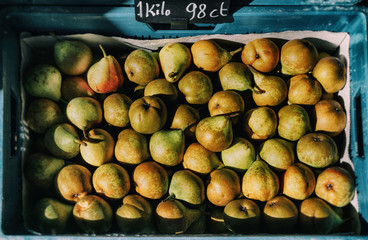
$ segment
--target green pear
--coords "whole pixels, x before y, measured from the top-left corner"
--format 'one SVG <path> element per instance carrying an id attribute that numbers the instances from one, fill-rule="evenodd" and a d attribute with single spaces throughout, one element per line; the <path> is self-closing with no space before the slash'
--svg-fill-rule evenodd
<path id="1" fill-rule="evenodd" d="M 177 86 L 163 78 L 159 78 L 151 81 L 145 86 L 144 91 L 144 96 L 156 96 L 160 97 L 163 101 L 169 105 L 171 105 L 175 103 L 178 98 L 178 91 Z"/>
<path id="2" fill-rule="evenodd" d="M 188 229 L 193 223 L 199 219 L 202 213 L 199 209 L 194 209 L 186 207 L 185 205 L 178 200 L 174 199 L 168 199 L 160 202 L 156 207 L 157 225 L 159 232 L 163 234 L 179 234 L 183 233 L 188 230 Z"/>
<path id="3" fill-rule="evenodd" d="M 24 173 L 26 178 L 30 183 L 39 188 L 49 190 L 54 186 L 54 181 L 56 176 L 59 172 L 65 165 L 65 161 L 62 159 L 54 157 L 48 154 L 42 153 L 33 153 L 26 159 L 24 167 Z"/>
<path id="4" fill-rule="evenodd" d="M 103 56 L 99 61 L 95 63 L 88 69 L 87 76 L 87 81 L 92 90 L 96 92 L 101 94 L 114 92 L 118 90 L 122 86 L 124 81 L 124 76 L 121 67 L 119 63 L 113 55 L 107 55 L 105 51 L 101 45 L 99 46 L 103 54 Z"/>
<path id="5" fill-rule="evenodd" d="M 126 73 L 129 80 L 139 85 L 145 85 L 155 79 L 159 77 L 160 71 L 159 65 L 155 57 L 151 53 L 146 50 L 142 49 L 137 49 L 129 53 L 124 63 L 124 69 Z"/>
<path id="6" fill-rule="evenodd" d="M 126 195 L 127 195 L 129 191 L 131 186 L 130 181 L 130 177 L 128 171 L 120 165 L 113 163 L 107 163 L 98 167 L 94 172 L 92 176 L 92 183 L 95 190 L 98 195 L 107 199 L 108 200 L 117 200 L 122 199 Z"/>
<path id="7" fill-rule="evenodd" d="M 113 221 L 113 212 L 108 202 L 106 202 L 103 198 L 93 195 L 87 195 L 79 200 L 74 206 L 73 211 L 73 216 L 76 223 L 79 228 L 84 232 L 88 234 L 100 234 L 107 233 L 111 229 Z"/>
<path id="8" fill-rule="evenodd" d="M 213 85 L 211 80 L 209 76 L 200 71 L 190 71 L 182 77 L 179 81 L 178 86 L 179 90 L 185 97 L 186 101 L 190 104 L 207 104 L 213 94 Z"/>
<path id="9" fill-rule="evenodd" d="M 231 201 L 225 206 L 224 210 L 224 222 L 227 227 L 231 232 L 236 233 L 249 234 L 258 232 L 261 225 L 261 212 L 259 207 L 253 200 L 245 198 L 236 199 Z"/>
<path id="10" fill-rule="evenodd" d="M 55 101 L 59 101 L 61 97 L 61 93 L 62 77 L 60 71 L 55 67 L 51 65 L 47 64 L 39 64 L 27 70 L 24 75 L 23 81 L 23 85 L 27 93 L 34 97 L 41 98 L 47 98 Z"/>
<path id="11" fill-rule="evenodd" d="M 85 43 L 79 40 L 58 40 L 54 45 L 54 59 L 57 66 L 64 74 L 71 75 L 79 75 L 86 72 L 91 63 L 93 59 L 92 51 L 89 46 Z"/>
<path id="12" fill-rule="evenodd" d="M 299 227 L 302 233 L 313 234 L 328 234 L 334 231 L 340 227 L 345 222 L 333 208 L 327 203 L 323 200 L 319 198 L 313 197 L 315 198 L 308 198 L 302 201 L 299 208 Z"/>
<path id="13" fill-rule="evenodd" d="M 116 141 L 115 150 L 114 148 L 115 157 L 120 163 L 130 165 L 137 165 L 142 162 L 148 160 L 150 156 L 147 138 L 143 134 L 136 132 L 134 129 L 128 128 L 121 131 L 118 136 L 118 140 Z"/>
<path id="14" fill-rule="evenodd" d="M 49 99 L 43 98 L 41 99 L 37 99 L 31 102 L 27 110 L 26 117 L 26 121 L 30 129 L 35 132 L 41 134 L 45 133 L 49 128 L 55 124 L 66 122 L 67 120 L 65 116 L 61 110 L 58 104 Z"/>
<path id="15" fill-rule="evenodd" d="M 221 85 L 223 90 L 228 90 L 245 91 L 249 89 L 253 92 L 257 92 L 257 90 L 252 86 L 251 73 L 250 73 L 248 68 L 243 63 L 237 62 L 230 62 L 226 64 L 219 70 L 219 77 Z"/>
<path id="16" fill-rule="evenodd" d="M 115 217 L 116 222 L 119 228 L 122 233 L 131 234 L 145 234 L 156 233 L 153 225 L 153 212 L 152 207 L 150 202 L 141 196 L 136 194 L 132 194 L 124 197 L 121 206 L 116 210 Z"/>
<path id="17" fill-rule="evenodd" d="M 205 199 L 205 188 L 203 180 L 196 174 L 189 170 L 177 170 L 173 175 L 170 182 L 169 189 L 169 195 L 179 200 L 183 201 L 192 205 L 198 205 L 202 204 Z"/>
<path id="18" fill-rule="evenodd" d="M 283 138 L 292 141 L 296 141 L 304 135 L 312 130 L 308 113 L 302 106 L 295 104 L 286 105 L 281 108 L 278 113 L 279 120 L 278 129 L 278 134 Z"/>
<path id="19" fill-rule="evenodd" d="M 242 184 L 242 191 L 245 197 L 255 200 L 263 201 L 267 201 L 271 199 L 276 196 L 279 191 L 279 181 L 278 177 L 275 172 L 271 170 L 268 164 L 262 160 L 256 160 L 245 173 L 243 177 Z"/>
<path id="20" fill-rule="evenodd" d="M 294 149 L 295 145 L 293 143 L 281 138 L 272 138 L 267 140 L 261 144 L 260 149 L 259 156 L 272 167 L 275 171 L 282 171 L 286 170 L 289 166 L 293 165 L 295 160 L 295 153 Z"/>
<path id="21" fill-rule="evenodd" d="M 103 105 L 104 118 L 108 124 L 109 124 L 116 127 L 128 127 L 130 124 L 129 118 L 128 114 L 130 106 L 131 105 L 133 101 L 127 95 L 120 93 L 114 93 L 105 98 Z"/>
<path id="22" fill-rule="evenodd" d="M 206 71 L 212 72 L 216 72 L 221 69 L 224 65 L 230 61 L 235 54 L 242 51 L 242 47 L 230 52 L 223 48 L 215 41 L 211 39 L 204 39 L 195 42 L 191 47 L 191 51 L 193 58 L 193 63 L 200 69 Z"/>
<path id="23" fill-rule="evenodd" d="M 228 168 L 235 170 L 236 172 L 243 173 L 249 168 L 256 159 L 256 152 L 254 147 L 252 143 L 246 139 L 242 137 L 236 137 L 233 141 L 229 148 L 226 149 L 221 152 L 221 158 L 224 165 Z"/>
<path id="24" fill-rule="evenodd" d="M 214 170 L 216 169 L 224 166 L 217 154 L 207 149 L 197 142 L 192 142 L 186 149 L 183 157 L 183 161 L 182 163 L 184 168 L 192 171 L 200 175 L 205 175 L 210 173 Z"/>
<path id="25" fill-rule="evenodd" d="M 181 43 L 176 42 L 174 43 L 169 43 L 164 46 L 159 52 L 159 58 L 162 70 L 167 81 L 172 82 L 176 82 L 180 79 L 183 74 L 189 67 L 192 61 L 192 57 L 190 51 L 188 47 Z"/>
<path id="26" fill-rule="evenodd" d="M 109 132 L 103 129 L 97 128 L 98 129 L 93 129 L 88 132 L 88 138 L 83 140 L 83 144 L 80 145 L 80 151 L 81 155 L 85 162 L 91 165 L 96 167 L 100 166 L 105 163 L 112 161 L 114 154 L 115 141 Z"/>
<path id="27" fill-rule="evenodd" d="M 68 229 L 67 228 L 71 221 L 72 215 L 73 206 L 64 203 L 56 199 L 50 198 L 43 198 L 38 200 L 35 205 L 33 210 L 34 214 L 34 219 L 37 231 L 41 232 L 43 234 L 47 234 L 56 235 L 65 233 Z"/>
<path id="28" fill-rule="evenodd" d="M 91 180 L 92 176 L 91 172 L 85 167 L 81 165 L 77 164 L 71 164 L 63 167 L 59 172 L 55 180 L 56 189 L 60 196 L 67 201 L 74 203 L 88 194 L 92 192 L 93 188 Z"/>
<path id="29" fill-rule="evenodd" d="M 201 120 L 197 125 L 195 134 L 198 142 L 207 149 L 213 152 L 220 152 L 228 148 L 231 144 L 233 140 L 233 133 L 231 119 L 227 116 L 220 115 L 218 116 L 207 117 Z"/>
<path id="30" fill-rule="evenodd" d="M 254 82 L 256 86 L 259 91 L 252 92 L 253 99 L 257 106 L 276 106 L 282 103 L 286 99 L 287 95 L 287 91 L 288 89 L 285 81 L 281 77 L 269 75 L 264 74 L 259 72 L 252 67 L 247 65 L 253 74 Z"/>
<path id="31" fill-rule="evenodd" d="M 103 119 L 103 113 L 101 104 L 95 99 L 90 97 L 78 97 L 71 100 L 68 104 L 66 110 L 66 114 L 71 123 L 72 123 L 81 130 L 83 131 L 85 138 L 86 136 L 86 131 L 91 128 L 101 123 Z"/>
<path id="32" fill-rule="evenodd" d="M 68 123 L 60 123 L 62 124 L 57 124 L 48 129 L 44 136 L 44 143 L 46 148 L 50 153 L 56 157 L 64 159 L 70 159 L 76 157 L 79 153 L 79 147 L 81 143 L 77 130 L 74 126 Z"/>
<path id="33" fill-rule="evenodd" d="M 206 195 L 208 200 L 213 204 L 217 206 L 225 206 L 229 202 L 241 196 L 241 185 L 239 177 L 236 172 L 230 169 L 224 168 L 220 168 L 222 169 L 217 169 L 211 172 L 209 178 L 209 182 L 206 188 Z"/>
<path id="34" fill-rule="evenodd" d="M 162 129 L 162 130 L 155 132 L 151 137 L 149 141 L 149 148 L 152 159 L 161 164 L 168 166 L 175 166 L 181 163 L 182 161 L 185 149 L 185 135 L 183 130 L 171 130 Z"/>
<path id="35" fill-rule="evenodd" d="M 78 76 L 71 76 L 64 79 L 63 78 L 61 89 L 62 98 L 67 101 L 69 102 L 71 100 L 76 97 L 93 97 L 95 96 L 95 92 L 90 88 L 87 82 L 84 77 Z"/>

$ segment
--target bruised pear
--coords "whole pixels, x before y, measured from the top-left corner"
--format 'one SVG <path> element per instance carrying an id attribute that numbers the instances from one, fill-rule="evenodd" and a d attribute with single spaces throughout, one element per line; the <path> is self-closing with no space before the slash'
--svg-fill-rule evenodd
<path id="1" fill-rule="evenodd" d="M 115 91 L 122 86 L 124 79 L 121 67 L 115 57 L 111 55 L 106 55 L 105 51 L 101 45 L 99 45 L 100 49 L 101 49 L 104 57 L 90 67 L 87 73 L 87 80 L 89 85 L 95 92 L 100 93 L 109 93 Z"/>
<path id="2" fill-rule="evenodd" d="M 139 85 L 145 85 L 159 76 L 160 70 L 159 65 L 155 57 L 151 53 L 146 50 L 142 49 L 137 49 L 129 53 L 124 63 L 124 69 L 126 73 L 129 80 Z"/>
<path id="3" fill-rule="evenodd" d="M 92 175 L 90 171 L 85 167 L 81 165 L 76 164 L 72 164 L 64 167 L 60 170 L 56 178 L 56 188 L 60 196 L 64 199 L 70 202 L 76 202 L 88 194 L 92 192 L 93 187 L 92 186 Z"/>
<path id="4" fill-rule="evenodd" d="M 192 60 L 192 56 L 188 47 L 181 43 L 176 42 L 174 43 L 170 43 L 165 45 L 159 52 L 159 60 L 161 65 L 162 71 L 167 81 L 172 82 L 177 82 L 189 67 Z"/>
<path id="5" fill-rule="evenodd" d="M 207 149 L 213 152 L 220 152 L 228 148 L 231 144 L 233 140 L 233 132 L 232 127 L 231 118 L 227 116 L 220 115 L 218 116 L 206 117 L 200 121 L 197 125 L 195 134 L 198 142 Z"/>
<path id="6" fill-rule="evenodd" d="M 211 72 L 215 72 L 219 70 L 227 63 L 231 60 L 234 55 L 242 50 L 241 48 L 230 52 L 223 48 L 216 42 L 210 39 L 208 40 L 200 40 L 194 43 L 191 47 L 191 51 L 193 58 L 193 62 L 198 68 L 202 70 Z"/>

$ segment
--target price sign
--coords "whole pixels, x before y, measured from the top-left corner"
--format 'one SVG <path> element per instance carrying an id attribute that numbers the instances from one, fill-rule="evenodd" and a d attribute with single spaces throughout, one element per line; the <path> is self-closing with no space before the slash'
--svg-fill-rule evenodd
<path id="1" fill-rule="evenodd" d="M 135 12 L 136 20 L 140 22 L 153 23 L 170 23 L 174 19 L 186 19 L 190 23 L 218 23 L 231 22 L 232 18 L 229 13 L 230 0 L 200 0 L 196 1 L 190 0 L 169 0 L 165 1 L 159 0 L 135 0 Z"/>

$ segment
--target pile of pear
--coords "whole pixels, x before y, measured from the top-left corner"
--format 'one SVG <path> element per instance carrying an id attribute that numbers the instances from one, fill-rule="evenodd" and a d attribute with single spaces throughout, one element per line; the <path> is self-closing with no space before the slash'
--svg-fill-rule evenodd
<path id="1" fill-rule="evenodd" d="M 343 59 L 316 47 L 312 42 L 304 39 L 282 40 L 259 38 L 243 44 L 226 42 L 219 39 L 202 40 L 192 43 L 182 43 L 174 41 L 155 51 L 137 48 L 122 53 L 113 48 L 104 49 L 103 45 L 95 46 L 76 39 L 56 37 L 52 52 L 54 61 L 31 66 L 23 74 L 23 86 L 27 95 L 24 124 L 29 130 L 29 142 L 23 170 L 28 189 L 26 219 L 32 230 L 45 234 L 103 234 L 116 233 L 125 235 L 192 234 L 360 234 L 359 215 L 352 203 L 355 194 L 354 169 L 340 161 L 346 146 L 345 129 L 347 121 L 343 98 L 338 94 L 346 85 L 346 63 Z"/>

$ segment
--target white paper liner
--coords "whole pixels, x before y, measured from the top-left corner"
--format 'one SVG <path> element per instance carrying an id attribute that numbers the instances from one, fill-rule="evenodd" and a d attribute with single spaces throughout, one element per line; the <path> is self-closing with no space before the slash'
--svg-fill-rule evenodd
<path id="1" fill-rule="evenodd" d="M 344 32 L 314 31 L 287 31 L 283 32 L 259 34 L 241 34 L 225 35 L 221 34 L 193 36 L 189 37 L 162 39 L 144 40 L 116 37 L 110 37 L 93 34 L 79 34 L 63 36 L 57 36 L 61 38 L 77 39 L 82 40 L 88 44 L 94 51 L 98 50 L 98 45 L 101 44 L 106 48 L 120 49 L 123 52 L 129 53 L 133 49 L 138 48 L 142 48 L 154 51 L 168 43 L 175 42 L 188 43 L 192 43 L 202 39 L 219 39 L 241 44 L 245 44 L 257 38 L 267 38 L 284 40 L 299 39 L 307 39 L 313 43 L 318 49 L 330 52 L 334 52 L 346 61 L 347 71 L 347 84 L 338 94 L 344 101 L 344 107 L 347 113 L 346 140 L 346 144 L 343 155 L 340 161 L 349 164 L 353 170 L 354 168 L 352 161 L 349 155 L 350 135 L 350 130 L 351 126 L 350 121 L 350 75 L 349 42 L 350 38 L 348 33 Z M 21 54 L 22 58 L 21 67 L 21 75 L 28 66 L 33 65 L 39 61 L 41 62 L 47 59 L 52 63 L 53 45 L 56 41 L 51 35 L 37 36 L 32 36 L 26 32 L 21 35 Z M 29 139 L 27 125 L 24 120 L 22 126 L 25 126 L 23 131 L 25 139 L 22 154 L 23 160 L 27 153 L 27 148 Z M 27 102 L 27 97 L 22 87 L 22 117 L 23 121 Z M 27 182 L 23 180 L 23 192 L 24 202 L 27 198 Z M 355 208 L 359 212 L 357 194 L 355 196 L 351 203 Z M 23 202 L 24 207 L 27 208 L 27 204 Z M 34 232 L 31 228 L 30 231 Z"/>

